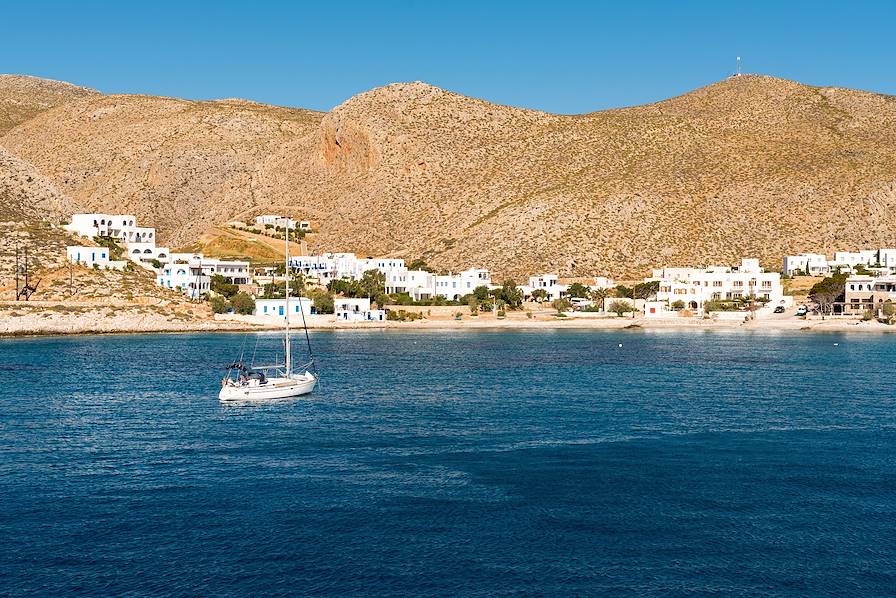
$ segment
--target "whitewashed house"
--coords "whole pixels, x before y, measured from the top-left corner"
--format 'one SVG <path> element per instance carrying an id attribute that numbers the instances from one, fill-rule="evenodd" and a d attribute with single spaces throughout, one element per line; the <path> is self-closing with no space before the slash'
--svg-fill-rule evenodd
<path id="1" fill-rule="evenodd" d="M 74 246 L 67 246 L 67 258 L 70 262 L 80 264 L 89 267 L 96 267 L 104 269 L 111 269 L 120 270 L 124 269 L 126 261 L 113 261 L 109 259 L 109 250 L 104 247 Z"/>
<path id="2" fill-rule="evenodd" d="M 297 222 L 290 218 L 277 215 L 272 215 L 261 215 L 256 217 L 255 220 L 256 224 L 262 227 L 270 226 L 288 230 L 295 230 L 297 226 Z"/>
<path id="3" fill-rule="evenodd" d="M 826 256 L 821 254 L 807 253 L 797 255 L 785 256 L 783 262 L 783 273 L 789 276 L 809 275 L 812 276 L 823 276 L 829 274 L 831 269 Z"/>
<path id="4" fill-rule="evenodd" d="M 147 264 L 155 260 L 163 263 L 167 261 L 170 254 L 169 248 L 165 247 L 158 247 L 153 243 L 128 243 L 126 249 L 126 253 L 128 258 L 138 263 Z"/>
<path id="5" fill-rule="evenodd" d="M 255 299 L 255 306 L 256 304 L 254 315 L 275 318 L 285 318 L 288 310 L 290 324 L 295 320 L 300 323 L 303 315 L 308 316 L 316 314 L 316 310 L 311 299 L 304 297 L 291 297 L 289 301 L 289 306 L 287 310 L 285 298 L 275 299 Z"/>
<path id="6" fill-rule="evenodd" d="M 458 300 L 465 295 L 471 294 L 478 286 L 485 286 L 491 288 L 492 284 L 491 278 L 488 270 L 479 268 L 471 268 L 456 274 L 440 275 L 434 276 L 434 281 L 433 296 L 438 295 L 442 296 L 450 300 Z"/>
<path id="7" fill-rule="evenodd" d="M 896 248 L 881 248 L 878 252 L 878 259 L 877 263 L 883 268 L 888 269 L 890 273 L 896 273 Z"/>
<path id="8" fill-rule="evenodd" d="M 677 301 L 682 301 L 687 309 L 701 315 L 706 303 L 712 301 L 731 301 L 750 296 L 767 300 L 767 305 L 773 306 L 789 304 L 788 298 L 784 296 L 779 272 L 765 272 L 759 265 L 758 259 L 743 259 L 740 265 L 731 267 L 713 266 L 702 268 L 667 268 L 655 269 L 651 278 L 645 281 L 659 281 L 659 288 L 656 299 L 661 302 L 665 302 L 669 307 Z"/>
<path id="9" fill-rule="evenodd" d="M 371 303 L 369 298 L 335 298 L 334 303 L 335 320 L 340 321 L 381 321 L 385 320 L 385 311 L 382 309 L 371 309 Z"/>
<path id="10" fill-rule="evenodd" d="M 157 275 L 157 283 L 162 287 L 174 290 L 179 290 L 193 300 L 210 291 L 210 276 L 204 273 L 201 266 L 197 262 L 192 263 L 182 260 L 165 263 Z"/>
<path id="11" fill-rule="evenodd" d="M 849 252 L 843 251 L 839 252 L 835 252 L 833 260 L 829 264 L 832 270 L 838 268 L 846 270 L 850 270 L 859 265 L 868 266 L 875 264 L 877 261 L 878 250 L 859 250 L 861 251 Z"/>

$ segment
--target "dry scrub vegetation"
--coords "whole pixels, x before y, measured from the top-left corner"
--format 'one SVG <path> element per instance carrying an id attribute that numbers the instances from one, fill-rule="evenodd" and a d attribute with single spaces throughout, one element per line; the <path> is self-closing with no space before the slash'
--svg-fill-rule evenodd
<path id="1" fill-rule="evenodd" d="M 547 269 L 568 276 L 603 274 L 641 276 L 650 265 L 731 262 L 751 254 L 777 268 L 784 253 L 896 245 L 896 100 L 891 97 L 837 88 L 816 88 L 770 77 L 746 76 L 726 80 L 657 104 L 567 117 L 495 105 L 419 83 L 395 84 L 360 94 L 326 114 L 233 100 L 202 102 L 144 96 L 84 94 L 30 116 L 0 137 L 0 145 L 37 170 L 82 208 L 134 213 L 174 246 L 191 243 L 218 224 L 264 212 L 280 212 L 312 220 L 320 225 L 311 249 L 426 258 L 435 268 L 456 269 L 476 264 L 510 276 Z"/>

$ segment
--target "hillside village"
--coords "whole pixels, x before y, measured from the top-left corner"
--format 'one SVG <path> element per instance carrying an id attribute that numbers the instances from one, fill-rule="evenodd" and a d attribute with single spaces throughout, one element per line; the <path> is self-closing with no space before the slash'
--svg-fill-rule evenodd
<path id="1" fill-rule="evenodd" d="M 420 258 L 409 263 L 403 259 L 387 257 L 359 257 L 349 252 L 290 255 L 288 273 L 284 264 L 257 263 L 247 260 L 211 258 L 197 252 L 177 252 L 159 243 L 156 229 L 141 226 L 134 215 L 77 213 L 61 228 L 81 242 L 66 246 L 64 260 L 93 272 L 129 272 L 139 269 L 150 273 L 158 288 L 180 294 L 190 305 L 205 305 L 221 319 L 259 325 L 274 325 L 285 317 L 295 320 L 326 317 L 335 322 L 363 323 L 426 318 L 434 307 L 449 307 L 455 321 L 492 314 L 502 319 L 511 311 L 552 313 L 553 317 L 634 318 L 677 321 L 698 319 L 745 322 L 767 318 L 822 317 L 862 319 L 893 323 L 896 300 L 896 248 L 837 252 L 830 260 L 818 253 L 783 257 L 781 272 L 766 271 L 756 258 L 746 258 L 732 266 L 658 267 L 642 280 L 618 286 L 612 278 L 597 275 L 564 282 L 556 273 L 532 273 L 522 285 L 510 280 L 494 281 L 488 269 L 474 266 L 456 273 L 432 271 Z M 312 230 L 311 223 L 277 215 L 258 215 L 252 224 L 232 223 L 236 227 L 282 239 L 302 237 Z M 797 275 L 818 279 L 800 304 L 785 292 L 785 283 Z M 288 306 L 284 294 L 287 279 L 292 286 L 293 298 Z M 116 284 L 135 284 L 122 277 Z"/>
<path id="2" fill-rule="evenodd" d="M 892 215 L 896 209 L 896 103 L 891 97 L 847 89 L 816 87 L 764 76 L 735 76 L 656 104 L 570 116 L 494 105 L 418 82 L 388 85 L 357 95 L 327 113 L 232 100 L 202 102 L 146 96 L 108 95 L 69 84 L 24 76 L 0 75 L 0 198 L 6 206 L 0 232 L 0 309 L 8 332 L 26 331 L 36 323 L 64 320 L 59 314 L 106 309 L 97 326 L 137 305 L 136 327 L 267 326 L 278 318 L 286 279 L 304 296 L 292 306 L 319 323 L 450 319 L 470 323 L 501 319 L 609 321 L 621 314 L 655 322 L 811 321 L 817 318 L 889 322 L 891 309 L 896 238 Z M 288 234 L 291 258 L 289 277 L 281 261 Z"/>

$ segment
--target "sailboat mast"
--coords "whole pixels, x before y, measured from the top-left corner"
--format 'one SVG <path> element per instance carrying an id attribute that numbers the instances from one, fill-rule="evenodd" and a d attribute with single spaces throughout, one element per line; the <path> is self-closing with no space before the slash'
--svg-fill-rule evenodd
<path id="1" fill-rule="evenodd" d="M 289 328 L 289 305 L 290 291 L 289 286 L 290 276 L 289 251 L 289 219 L 287 217 L 285 231 L 285 269 L 286 278 L 285 287 L 285 313 L 286 317 L 285 326 L 285 355 L 286 377 L 289 378 L 291 374 L 291 346 Z"/>

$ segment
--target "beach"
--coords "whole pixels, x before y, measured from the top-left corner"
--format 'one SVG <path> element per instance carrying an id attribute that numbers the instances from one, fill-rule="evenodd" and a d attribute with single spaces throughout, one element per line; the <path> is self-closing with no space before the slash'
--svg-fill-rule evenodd
<path id="1" fill-rule="evenodd" d="M 455 307 L 390 307 L 390 309 L 422 312 L 425 319 L 410 321 L 336 321 L 332 315 L 313 315 L 306 318 L 307 328 L 314 330 L 479 330 L 483 329 L 532 330 L 584 329 L 611 330 L 630 328 L 692 330 L 729 330 L 760 331 L 767 330 L 821 332 L 896 332 L 896 327 L 876 322 L 813 316 L 808 318 L 758 319 L 746 322 L 728 319 L 621 317 L 572 311 L 560 318 L 554 310 L 535 310 L 510 312 L 502 319 L 488 312 L 473 316 Z M 261 331 L 282 329 L 282 319 L 273 317 L 244 316 L 229 314 L 208 317 L 200 312 L 172 312 L 141 305 L 52 304 L 21 302 L 0 304 L 0 336 L 103 334 L 167 332 Z M 292 325 L 301 328 L 303 322 L 293 320 Z"/>

